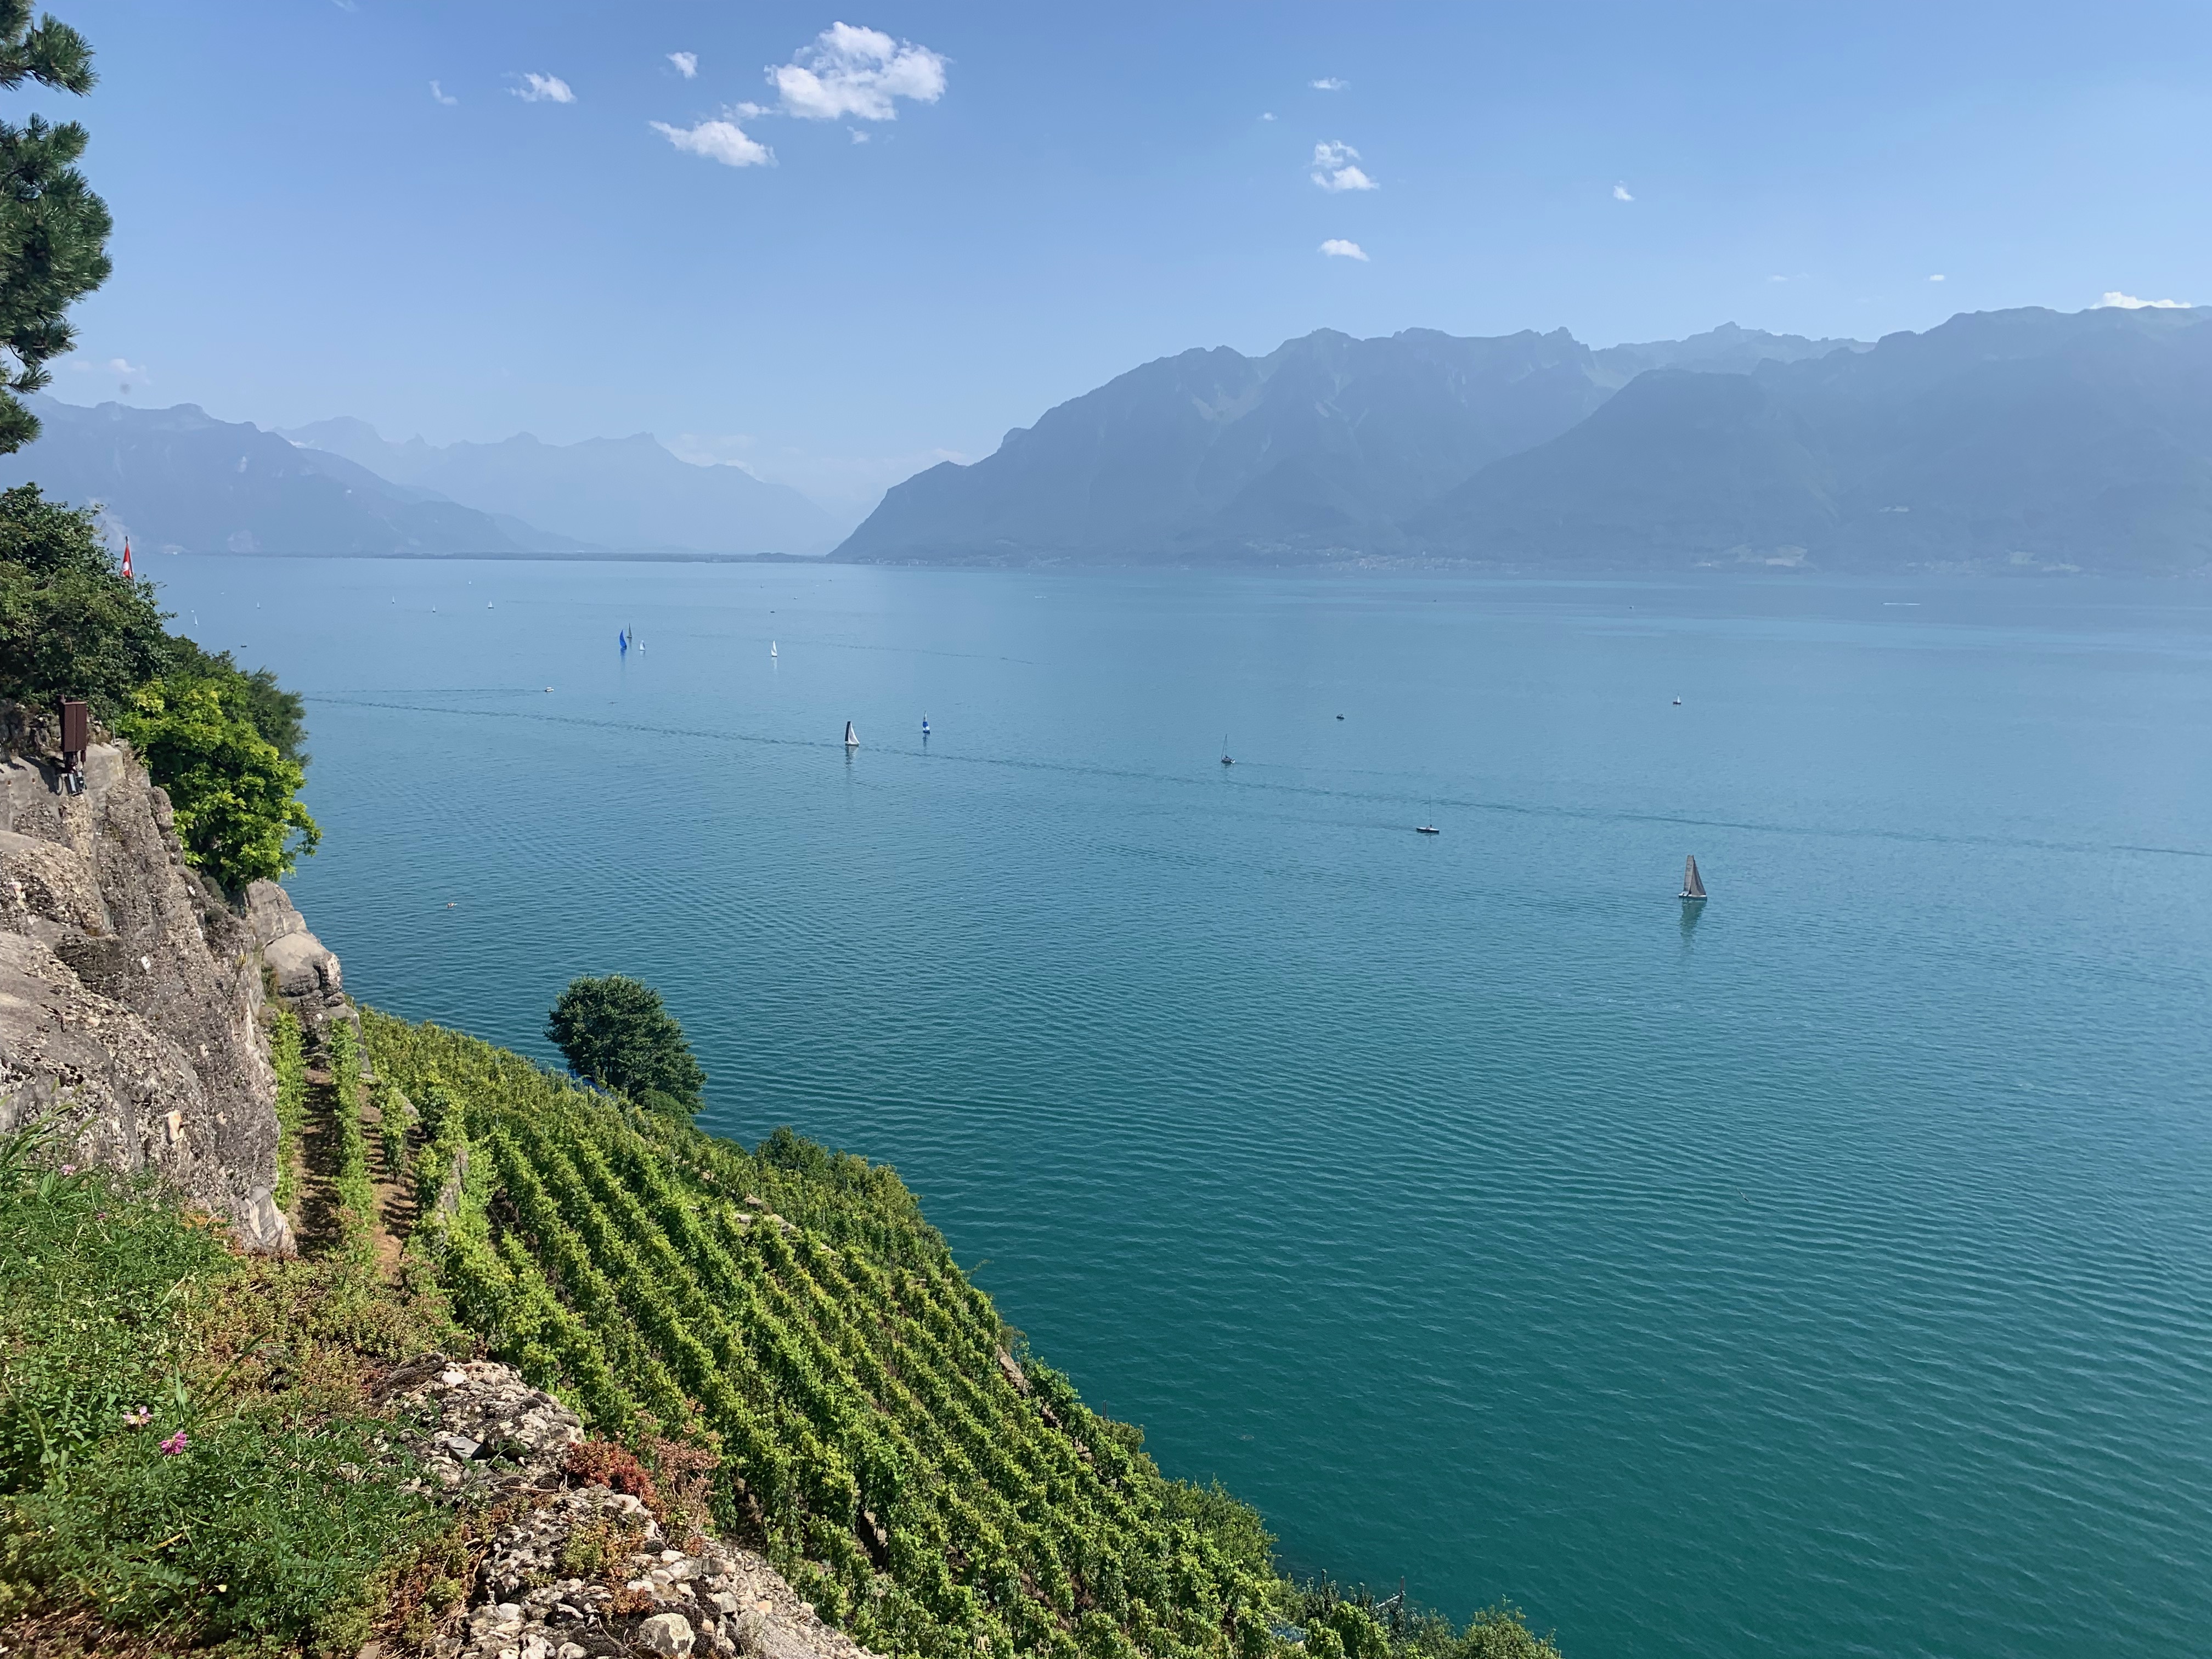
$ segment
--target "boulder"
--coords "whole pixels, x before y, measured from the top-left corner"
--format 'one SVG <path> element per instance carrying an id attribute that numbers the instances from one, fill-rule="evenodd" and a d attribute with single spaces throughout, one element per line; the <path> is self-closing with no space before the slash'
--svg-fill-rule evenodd
<path id="1" fill-rule="evenodd" d="M 666 1659 L 681 1659 L 690 1652 L 696 1638 L 689 1620 L 684 1614 L 670 1613 L 653 1615 L 644 1620 L 636 1629 L 635 1640 L 648 1651 L 665 1656 Z"/>

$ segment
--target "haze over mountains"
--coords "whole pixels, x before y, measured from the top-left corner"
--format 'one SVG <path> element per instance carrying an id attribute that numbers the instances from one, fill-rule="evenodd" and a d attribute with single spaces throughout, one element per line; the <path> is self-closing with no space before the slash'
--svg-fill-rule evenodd
<path id="1" fill-rule="evenodd" d="M 1419 330 L 1365 342 L 1324 330 L 1256 360 L 1224 349 L 1158 360 L 1051 410 L 979 463 L 939 465 L 898 486 L 837 552 L 851 560 L 1006 563 L 1062 559 L 1215 562 L 1415 556 L 1532 569 L 1654 569 L 1739 565 L 1848 568 L 2076 568 L 2170 573 L 2212 568 L 2212 323 L 2191 310 L 2021 311 L 1963 314 L 1924 334 L 1893 334 L 1872 347 L 1727 328 L 1686 341 L 1591 350 L 1564 331 L 1468 340 Z"/>
<path id="2" fill-rule="evenodd" d="M 834 538 L 833 521 L 804 495 L 731 467 L 684 463 L 647 436 L 552 447 L 525 435 L 492 445 L 386 444 L 363 422 L 337 419 L 288 436 L 246 423 L 216 421 L 192 404 L 149 411 L 109 402 L 90 409 L 40 397 L 31 400 L 44 428 L 38 441 L 0 460 L 0 486 L 36 480 L 48 495 L 75 501 L 100 501 L 111 535 L 129 535 L 141 551 L 439 556 L 821 554 Z"/>
<path id="3" fill-rule="evenodd" d="M 1748 566 L 1848 570 L 2212 571 L 2212 313 L 2149 308 L 1967 313 L 1875 343 L 1781 336 L 1729 325 L 1686 339 L 1591 349 L 1563 330 L 1469 339 L 1420 329 L 1365 341 L 1322 330 L 1254 358 L 1223 347 L 1160 358 L 1052 410 L 974 465 L 940 464 L 896 486 L 836 554 L 850 561 L 950 563 L 1467 562 L 1504 569 L 1591 571 Z M 818 556 L 835 540 L 831 518 L 798 492 L 732 467 L 687 464 L 645 435 L 553 447 L 526 434 L 489 445 L 386 441 L 362 421 L 338 418 L 282 434 L 177 409 L 81 408 L 38 398 L 45 435 L 0 465 L 0 485 L 33 478 L 62 499 L 102 501 L 108 527 L 145 550 L 431 556 Z"/>

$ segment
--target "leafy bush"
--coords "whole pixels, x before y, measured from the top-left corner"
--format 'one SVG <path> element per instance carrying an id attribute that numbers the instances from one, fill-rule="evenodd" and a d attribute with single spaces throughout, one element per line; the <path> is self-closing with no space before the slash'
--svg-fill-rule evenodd
<path id="1" fill-rule="evenodd" d="M 178 834 L 192 861 L 232 893 L 257 879 L 278 879 L 292 872 L 298 854 L 312 854 L 320 840 L 320 830 L 295 796 L 304 783 L 304 769 L 260 732 L 249 717 L 252 699 L 245 677 L 232 670 L 226 677 L 196 678 L 185 673 L 171 674 L 137 688 L 114 724 L 131 740 L 172 799 Z"/>
<path id="2" fill-rule="evenodd" d="M 695 1058 L 678 1022 L 667 1012 L 658 993 L 636 980 L 621 975 L 577 978 L 562 994 L 550 1013 L 546 1035 L 561 1050 L 574 1074 L 662 1112 L 687 1116 L 699 1109 L 706 1074 Z"/>

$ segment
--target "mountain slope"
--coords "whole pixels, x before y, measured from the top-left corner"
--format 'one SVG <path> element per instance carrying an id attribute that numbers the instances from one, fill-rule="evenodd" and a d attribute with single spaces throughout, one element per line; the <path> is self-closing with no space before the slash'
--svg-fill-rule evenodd
<path id="1" fill-rule="evenodd" d="M 2187 311 L 2021 311 L 1962 315 L 1924 334 L 1893 334 L 1869 352 L 1766 365 L 1732 382 L 1670 371 L 1644 374 L 1588 422 L 1526 453 L 1496 462 L 1405 525 L 1412 544 L 1433 552 L 1530 566 L 1778 562 L 1875 569 L 1915 565 L 2093 568 L 2165 574 L 2212 567 L 2212 322 Z"/>
<path id="2" fill-rule="evenodd" d="M 494 518 L 422 490 L 402 489 L 337 457 L 307 452 L 251 424 L 216 421 L 193 404 L 147 411 L 110 402 L 90 409 L 40 397 L 33 401 L 44 430 L 37 442 L 0 459 L 0 486 L 35 480 L 52 497 L 104 503 L 104 520 L 117 536 L 129 534 L 141 550 L 377 556 L 457 556 L 580 550 L 580 544 Z"/>
<path id="3" fill-rule="evenodd" d="M 1690 340 L 1590 350 L 1563 330 L 1471 340 L 1422 329 L 1366 341 L 1322 330 L 1255 360 L 1223 347 L 1157 360 L 1046 413 L 1033 428 L 1010 432 L 996 453 L 971 465 L 940 465 L 898 486 L 838 552 L 850 560 L 1018 562 L 1036 557 L 1176 560 L 1274 558 L 1394 550 L 1403 544 L 1398 522 L 1502 457 L 1551 440 L 1587 417 L 1634 374 L 1664 363 L 1730 368 L 1771 358 L 1802 359 L 1857 344 L 1771 336 L 1729 325 Z"/>
<path id="4" fill-rule="evenodd" d="M 763 481 L 733 465 L 702 466 L 682 461 L 647 434 L 556 446 L 523 434 L 498 443 L 430 446 L 417 436 L 403 444 L 386 441 L 366 422 L 343 417 L 289 430 L 283 434 L 297 442 L 345 459 L 394 483 L 423 488 L 486 513 L 507 514 L 624 552 L 820 553 L 835 540 L 835 524 L 821 508 L 794 489 Z"/>

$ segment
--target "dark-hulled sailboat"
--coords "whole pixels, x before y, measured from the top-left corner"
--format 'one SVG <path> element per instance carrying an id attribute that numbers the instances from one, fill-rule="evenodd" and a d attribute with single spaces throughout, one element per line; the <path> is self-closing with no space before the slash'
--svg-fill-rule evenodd
<path id="1" fill-rule="evenodd" d="M 1682 890 L 1678 896 L 1681 900 L 1704 902 L 1708 896 L 1701 879 L 1694 854 L 1686 857 Z"/>

